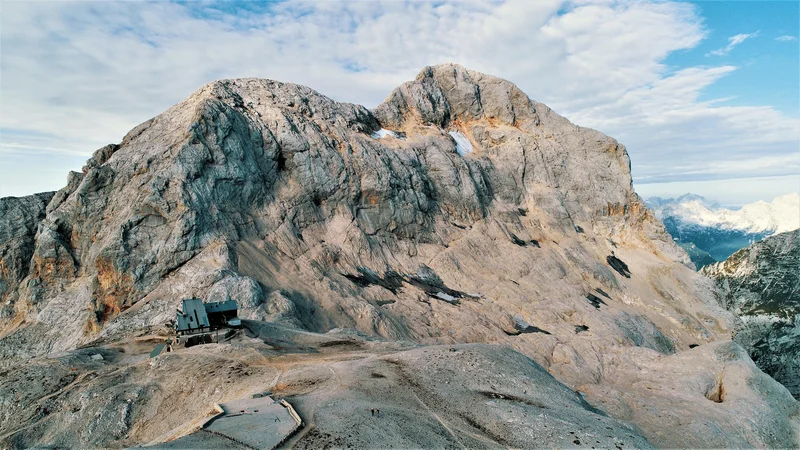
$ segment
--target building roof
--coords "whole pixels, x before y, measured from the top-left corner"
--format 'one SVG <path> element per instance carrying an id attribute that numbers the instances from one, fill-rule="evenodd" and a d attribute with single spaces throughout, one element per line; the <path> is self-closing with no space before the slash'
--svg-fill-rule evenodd
<path id="1" fill-rule="evenodd" d="M 221 302 L 210 302 L 204 304 L 205 308 L 208 313 L 217 312 L 229 312 L 231 311 L 236 312 L 237 308 L 237 303 L 234 299 Z"/>
<path id="2" fill-rule="evenodd" d="M 204 303 L 199 299 L 184 299 L 182 302 L 182 313 L 177 314 L 177 331 L 187 331 L 197 329 L 210 327 L 210 324 Z"/>

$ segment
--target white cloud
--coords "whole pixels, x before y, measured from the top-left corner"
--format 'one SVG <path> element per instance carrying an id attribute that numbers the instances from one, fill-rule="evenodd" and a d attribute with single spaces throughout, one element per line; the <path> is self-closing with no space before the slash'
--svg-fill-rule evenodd
<path id="1" fill-rule="evenodd" d="M 800 120 L 785 117 L 770 107 L 714 106 L 715 102 L 699 100 L 701 91 L 721 77 L 737 69 L 733 65 L 710 68 L 690 68 L 681 70 L 648 85 L 630 90 L 619 98 L 596 107 L 583 109 L 570 116 L 578 123 L 584 123 L 615 136 L 629 147 L 632 156 L 634 173 L 640 184 L 681 180 L 690 180 L 787 174 L 800 172 L 800 156 L 797 152 Z"/>
<path id="2" fill-rule="evenodd" d="M 706 54 L 707 57 L 712 55 L 717 56 L 724 56 L 728 54 L 738 45 L 742 43 L 746 40 L 750 38 L 757 37 L 759 33 L 757 30 L 757 32 L 748 34 L 745 33 L 739 34 L 729 37 L 729 42 L 727 46 L 710 52 Z"/>
<path id="3" fill-rule="evenodd" d="M 776 38 L 774 39 L 778 41 L 789 42 L 797 40 L 798 39 L 794 36 L 788 35 L 784 35 Z"/>
<path id="4" fill-rule="evenodd" d="M 767 106 L 726 106 L 725 99 L 700 100 L 703 89 L 736 70 L 733 66 L 670 68 L 663 61 L 673 52 L 694 48 L 706 36 L 696 7 L 689 3 L 597 1 L 492 1 L 486 2 L 338 2 L 244 3 L 248 9 L 231 10 L 231 3 L 103 2 L 4 2 L 0 25 L 2 56 L 0 60 L 0 155 L 14 155 L 14 162 L 36 148 L 41 153 L 85 155 L 110 142 L 118 142 L 129 129 L 179 101 L 208 81 L 220 78 L 255 76 L 305 84 L 335 99 L 375 106 L 403 81 L 412 79 L 423 66 L 451 61 L 514 81 L 532 98 L 545 103 L 578 124 L 596 128 L 619 139 L 630 150 L 637 182 L 740 177 L 750 169 L 748 161 L 760 161 L 746 176 L 784 174 L 793 169 L 790 156 L 797 152 L 800 123 Z M 0 164 L 0 189 L 21 194 L 35 185 L 9 184 L 11 166 Z M 58 178 L 50 189 L 63 185 Z"/>
<path id="5" fill-rule="evenodd" d="M 776 197 L 787 194 L 800 192 L 800 174 L 775 177 L 757 177 L 720 180 L 690 181 L 663 183 L 642 184 L 636 183 L 636 191 L 644 197 L 659 196 L 667 198 L 675 198 L 687 193 L 694 193 L 702 196 L 709 200 L 716 201 L 725 206 L 740 206 L 760 200 L 770 201 Z"/>

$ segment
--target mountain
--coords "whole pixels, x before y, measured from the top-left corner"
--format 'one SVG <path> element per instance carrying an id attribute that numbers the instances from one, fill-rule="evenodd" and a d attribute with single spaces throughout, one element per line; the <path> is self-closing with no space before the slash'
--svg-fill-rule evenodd
<path id="1" fill-rule="evenodd" d="M 664 207 L 670 207 L 675 205 L 688 204 L 700 205 L 702 208 L 709 209 L 716 209 L 720 208 L 719 203 L 708 200 L 701 196 L 694 194 L 688 193 L 675 198 L 650 197 L 646 200 L 648 205 L 657 211 L 661 211 Z"/>
<path id="2" fill-rule="evenodd" d="M 33 252 L 38 223 L 45 218 L 47 205 L 52 199 L 55 193 L 50 192 L 19 198 L 0 198 L 0 254 L 2 258 L 0 262 L 0 298 L 6 298 L 26 275 Z M 5 319 L 10 316 L 11 312 L 3 308 L 0 312 L 0 320 Z"/>
<path id="3" fill-rule="evenodd" d="M 623 145 L 597 131 L 576 126 L 504 80 L 449 64 L 424 68 L 415 79 L 398 87 L 375 109 L 335 101 L 302 85 L 250 78 L 212 82 L 158 116 L 134 128 L 119 143 L 103 147 L 44 205 L 48 197 L 0 200 L 20 217 L 0 217 L 3 240 L 1 318 L 0 438 L 4 446 L 128 447 L 184 439 L 218 439 L 195 429 L 218 409 L 213 405 L 269 392 L 291 402 L 306 425 L 293 442 L 300 446 L 480 446 L 789 447 L 798 445 L 798 405 L 785 388 L 760 371 L 740 346 L 728 340 L 736 318 L 717 304 L 710 280 L 692 270 L 690 261 L 632 188 L 629 157 Z M 153 345 L 169 337 L 168 322 L 184 297 L 211 301 L 236 299 L 244 328 L 221 337 L 219 343 L 175 350 L 149 359 Z M 370 409 L 385 411 L 385 422 L 367 416 Z"/>
<path id="4" fill-rule="evenodd" d="M 668 231 L 685 250 L 692 256 L 693 252 L 689 250 L 690 244 L 710 255 L 715 261 L 722 261 L 738 250 L 775 233 L 780 233 L 800 228 L 800 195 L 794 193 L 775 198 L 771 203 L 760 201 L 746 205 L 738 210 L 727 209 L 694 194 L 687 194 L 675 199 L 666 199 L 654 197 L 647 200 L 648 206 L 652 208 L 656 216 L 662 220 Z M 693 261 L 698 268 L 710 263 L 704 254 L 697 253 Z"/>
<path id="5" fill-rule="evenodd" d="M 747 233 L 780 233 L 800 228 L 800 194 L 793 193 L 777 197 L 770 203 L 759 201 L 745 205 L 738 210 L 726 209 L 697 195 L 689 194 L 673 199 L 653 198 L 647 201 L 653 208 L 658 218 L 669 217 L 679 218 L 684 223 L 730 230 L 737 230 Z"/>
<path id="6" fill-rule="evenodd" d="M 698 247 L 692 242 L 677 242 L 678 246 L 682 248 L 688 255 L 697 268 L 701 268 L 707 265 L 718 262 L 708 252 Z"/>
<path id="7" fill-rule="evenodd" d="M 721 304 L 742 318 L 742 325 L 737 332 L 735 339 L 747 349 L 758 366 L 788 388 L 796 398 L 800 398 L 800 302 L 800 229 L 775 235 L 739 251 L 725 261 L 704 267 L 701 272 L 715 280 Z"/>

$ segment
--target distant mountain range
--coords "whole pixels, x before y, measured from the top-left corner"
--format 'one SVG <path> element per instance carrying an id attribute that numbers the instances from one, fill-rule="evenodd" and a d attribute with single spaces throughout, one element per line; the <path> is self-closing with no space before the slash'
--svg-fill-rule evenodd
<path id="1" fill-rule="evenodd" d="M 800 228 L 800 194 L 793 193 L 778 197 L 769 203 L 760 201 L 748 204 L 737 210 L 725 208 L 698 195 L 688 194 L 681 196 L 676 199 L 653 197 L 647 200 L 648 206 L 653 209 L 657 217 L 662 220 L 668 231 L 679 245 L 684 248 L 698 268 L 727 258 L 735 252 L 766 237 Z"/>

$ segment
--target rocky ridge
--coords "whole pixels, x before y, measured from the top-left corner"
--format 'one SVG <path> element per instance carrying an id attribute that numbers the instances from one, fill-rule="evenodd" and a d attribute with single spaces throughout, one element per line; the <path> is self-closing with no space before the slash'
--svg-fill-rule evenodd
<path id="1" fill-rule="evenodd" d="M 715 280 L 720 303 L 739 316 L 742 321 L 736 332 L 735 340 L 746 348 L 758 366 L 788 388 L 796 398 L 800 398 L 800 302 L 800 229 L 770 237 L 737 252 L 725 261 L 703 268 L 701 272 Z"/>
<path id="2" fill-rule="evenodd" d="M 415 80 L 400 86 L 374 110 L 329 99 L 307 87 L 261 79 L 225 80 L 208 84 L 177 105 L 130 131 L 120 143 L 101 148 L 47 204 L 44 217 L 33 209 L 26 219 L 38 229 L 0 234 L 31 261 L 7 283 L 2 310 L 0 352 L 7 364 L 82 347 L 111 345 L 165 324 L 182 298 L 237 299 L 244 318 L 283 324 L 310 334 L 346 329 L 374 339 L 423 344 L 493 343 L 508 346 L 530 357 L 566 386 L 584 392 L 588 403 L 607 406 L 614 416 L 629 420 L 653 445 L 797 445 L 797 403 L 744 357 L 736 375 L 724 371 L 726 358 L 709 358 L 702 369 L 687 367 L 686 379 L 702 380 L 680 387 L 685 395 L 650 387 L 650 371 L 696 347 L 716 348 L 729 337 L 735 318 L 716 304 L 709 281 L 693 272 L 690 261 L 632 189 L 629 158 L 622 144 L 598 132 L 573 125 L 508 82 L 451 64 L 424 68 Z M 711 406 L 713 391 L 729 381 L 730 398 L 748 398 L 765 409 L 752 413 L 742 435 L 741 411 Z M 663 431 L 661 412 L 689 410 L 721 431 L 712 440 L 677 416 L 669 431 Z M 646 390 L 652 415 L 635 413 L 644 407 L 637 401 Z M 29 442 L 48 442 L 48 434 L 28 436 Z M 130 416 L 128 433 L 137 430 L 137 417 Z M 697 397 L 709 402 L 708 408 L 696 408 Z M 742 380 L 759 379 L 759 390 Z M 22 436 L 4 428 L 8 439 Z M 195 421 L 189 411 L 178 416 Z"/>
<path id="3" fill-rule="evenodd" d="M 45 218 L 47 205 L 56 193 L 50 192 L 19 198 L 10 197 L 0 199 L 0 304 L 7 305 L 7 301 L 19 284 L 29 274 L 29 266 L 33 252 L 39 223 Z M 12 313 L 8 308 L 1 308 L 0 314 L 1 319 L 8 319 Z"/>

